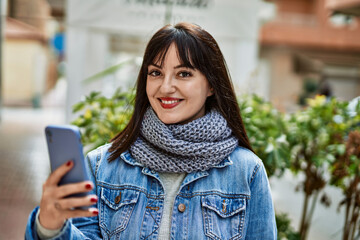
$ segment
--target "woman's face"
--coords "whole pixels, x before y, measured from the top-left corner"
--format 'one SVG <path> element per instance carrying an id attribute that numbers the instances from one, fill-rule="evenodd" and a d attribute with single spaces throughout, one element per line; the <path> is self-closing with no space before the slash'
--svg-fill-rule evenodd
<path id="1" fill-rule="evenodd" d="M 160 67 L 160 63 L 153 63 L 148 66 L 148 72 L 146 90 L 148 98 L 152 107 L 161 121 L 166 124 L 173 124 L 178 123 L 183 124 L 203 116 L 205 113 L 205 102 L 208 96 L 212 95 L 211 89 L 205 76 L 198 69 L 192 69 L 182 66 L 178 58 L 176 45 L 172 43 L 168 50 L 162 67 Z"/>

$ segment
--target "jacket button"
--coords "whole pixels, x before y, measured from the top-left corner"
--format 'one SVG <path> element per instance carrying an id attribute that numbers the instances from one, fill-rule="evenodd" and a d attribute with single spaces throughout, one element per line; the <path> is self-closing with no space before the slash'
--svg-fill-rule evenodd
<path id="1" fill-rule="evenodd" d="M 119 195 L 115 197 L 115 203 L 118 204 L 121 200 L 121 192 Z"/>
<path id="2" fill-rule="evenodd" d="M 186 208 L 185 204 L 179 204 L 178 207 L 178 211 L 182 213 L 185 212 Z"/>

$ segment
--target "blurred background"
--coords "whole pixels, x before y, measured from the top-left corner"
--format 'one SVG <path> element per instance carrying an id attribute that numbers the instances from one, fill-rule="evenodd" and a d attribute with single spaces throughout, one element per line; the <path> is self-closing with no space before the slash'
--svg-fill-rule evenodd
<path id="1" fill-rule="evenodd" d="M 212 34 L 219 44 L 227 62 L 237 94 L 254 94 L 271 103 L 276 110 L 285 113 L 292 113 L 304 108 L 305 99 L 320 94 L 343 101 L 349 101 L 360 95 L 360 0 L 152 0 L 0 0 L 1 13 L 0 32 L 0 196 L 0 239 L 23 239 L 27 218 L 32 209 L 39 203 L 42 183 L 50 173 L 45 138 L 43 130 L 47 124 L 68 124 L 78 117 L 71 107 L 81 101 L 93 91 L 99 91 L 106 97 L 111 97 L 119 87 L 125 92 L 134 86 L 145 45 L 153 34 L 165 24 L 186 21 L 198 24 Z M 329 208 L 319 205 L 314 213 L 308 239 L 322 240 L 329 239 L 342 239 L 343 214 L 336 203 L 342 200 L 341 190 L 327 185 L 326 190 L 334 203 Z M 303 177 L 286 172 L 279 178 L 271 178 L 271 182 L 276 210 L 288 214 L 293 229 L 298 229 L 304 196 L 294 190 Z"/>

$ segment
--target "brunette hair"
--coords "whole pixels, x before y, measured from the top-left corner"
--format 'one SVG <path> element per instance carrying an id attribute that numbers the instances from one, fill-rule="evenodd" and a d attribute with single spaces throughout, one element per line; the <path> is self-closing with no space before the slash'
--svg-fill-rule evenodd
<path id="1" fill-rule="evenodd" d="M 208 97 L 205 104 L 207 110 L 214 108 L 218 110 L 227 121 L 234 134 L 239 141 L 239 145 L 252 150 L 244 127 L 239 108 L 230 77 L 225 60 L 215 39 L 206 31 L 197 25 L 186 23 L 179 23 L 173 26 L 171 25 L 166 25 L 155 33 L 147 45 L 142 63 L 137 80 L 135 103 L 134 112 L 127 126 L 116 136 L 112 140 L 112 145 L 109 150 L 111 154 L 108 160 L 113 161 L 123 152 L 129 149 L 139 135 L 143 117 L 147 109 L 150 105 L 146 92 L 146 84 L 149 65 L 158 62 L 162 66 L 167 52 L 172 42 L 176 45 L 180 62 L 187 67 L 198 70 L 204 74 L 213 90 L 213 95 Z"/>

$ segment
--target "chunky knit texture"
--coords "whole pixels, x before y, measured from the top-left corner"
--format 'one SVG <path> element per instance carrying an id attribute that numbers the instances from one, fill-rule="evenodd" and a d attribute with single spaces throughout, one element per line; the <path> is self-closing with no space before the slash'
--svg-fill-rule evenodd
<path id="1" fill-rule="evenodd" d="M 182 172 L 205 171 L 215 166 L 228 156 L 235 149 L 238 144 L 237 138 L 232 135 L 232 131 L 229 127 L 226 121 L 218 111 L 213 110 L 202 117 L 182 125 L 179 124 L 167 125 L 161 122 L 151 107 L 149 108 L 144 116 L 139 136 L 130 149 L 132 156 L 139 162 L 153 170 L 161 172 Z"/>

